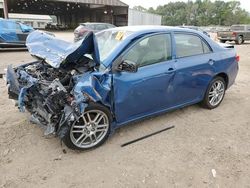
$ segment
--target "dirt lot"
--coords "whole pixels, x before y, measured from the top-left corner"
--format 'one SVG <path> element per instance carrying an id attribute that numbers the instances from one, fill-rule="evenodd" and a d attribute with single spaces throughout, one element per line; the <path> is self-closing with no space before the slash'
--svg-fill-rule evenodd
<path id="1" fill-rule="evenodd" d="M 235 85 L 227 91 L 226 97 L 220 107 L 214 110 L 203 109 L 196 105 L 182 109 L 148 120 L 121 128 L 102 147 L 86 152 L 76 152 L 68 149 L 56 138 L 44 138 L 42 129 L 29 123 L 28 114 L 19 113 L 12 101 L 8 99 L 4 80 L 0 79 L 0 166 L 0 187 L 121 187 L 233 187 L 250 187 L 250 114 L 250 53 L 250 43 L 235 47 L 241 57 L 239 74 Z M 19 64 L 33 60 L 27 52 L 0 52 L 0 73 L 9 64 Z M 121 149 L 120 144 L 166 127 L 171 125 L 175 125 L 174 129 L 168 131 Z M 59 34 L 68 39 L 72 36 Z M 212 171 L 217 173 L 214 178 Z"/>

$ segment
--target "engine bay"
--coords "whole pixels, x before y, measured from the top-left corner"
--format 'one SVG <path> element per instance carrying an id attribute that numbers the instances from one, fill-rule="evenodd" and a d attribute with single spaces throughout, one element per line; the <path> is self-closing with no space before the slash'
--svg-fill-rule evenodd
<path id="1" fill-rule="evenodd" d="M 20 93 L 18 97 L 19 105 L 20 110 L 23 111 L 25 109 L 31 113 L 32 115 L 31 121 L 44 127 L 45 129 L 45 135 L 53 134 L 57 132 L 60 125 L 64 121 L 66 113 L 61 113 L 66 110 L 67 110 L 76 116 L 79 112 L 78 106 L 76 105 L 73 93 L 72 93 L 75 83 L 75 77 L 84 75 L 86 72 L 90 72 L 94 70 L 94 62 L 90 59 L 85 56 L 82 60 L 77 63 L 72 63 L 63 65 L 59 68 L 53 68 L 43 60 L 21 66 L 15 69 L 15 72 L 19 86 L 21 89 Z M 76 118 L 72 117 L 72 121 Z"/>

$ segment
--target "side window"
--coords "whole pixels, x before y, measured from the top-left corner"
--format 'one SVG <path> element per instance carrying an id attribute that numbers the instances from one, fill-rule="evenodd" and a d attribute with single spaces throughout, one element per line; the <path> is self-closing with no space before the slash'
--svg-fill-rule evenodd
<path id="1" fill-rule="evenodd" d="M 102 30 L 108 29 L 107 28 L 105 24 L 104 24 L 98 24 L 97 26 L 96 24 L 95 30 L 99 30 L 97 31 Z"/>
<path id="2" fill-rule="evenodd" d="M 107 26 L 108 30 L 110 28 L 114 28 L 114 26 L 109 24 Z"/>
<path id="3" fill-rule="evenodd" d="M 88 25 L 85 26 L 91 30 L 96 30 L 96 26 L 94 24 L 90 25 L 92 24 Z"/>
<path id="4" fill-rule="evenodd" d="M 132 61 L 137 63 L 140 67 L 149 65 L 166 61 L 172 59 L 171 44 L 171 38 L 170 34 L 158 34 L 160 35 L 156 35 L 145 38 L 137 43 L 135 46 L 133 46 L 123 58 L 123 60 L 127 60 Z"/>
<path id="5" fill-rule="evenodd" d="M 189 56 L 198 55 L 206 53 L 210 53 L 211 51 L 210 47 L 203 41 L 197 36 L 190 34 L 175 34 L 176 50 L 177 59 L 178 58 L 187 57 Z"/>

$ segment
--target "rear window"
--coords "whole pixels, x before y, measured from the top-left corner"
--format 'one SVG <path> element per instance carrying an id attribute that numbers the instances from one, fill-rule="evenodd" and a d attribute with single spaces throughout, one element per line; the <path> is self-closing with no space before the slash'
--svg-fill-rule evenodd
<path id="1" fill-rule="evenodd" d="M 99 24 L 95 26 L 95 30 L 98 30 L 99 31 L 107 29 L 107 26 L 104 24 Z"/>
<path id="2" fill-rule="evenodd" d="M 84 26 L 91 30 L 96 30 L 96 25 L 92 24 L 88 24 L 90 25 L 86 25 Z"/>

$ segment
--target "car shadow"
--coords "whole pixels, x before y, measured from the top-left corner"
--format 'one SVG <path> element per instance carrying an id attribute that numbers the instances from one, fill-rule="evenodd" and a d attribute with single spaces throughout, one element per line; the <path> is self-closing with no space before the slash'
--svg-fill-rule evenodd
<path id="1" fill-rule="evenodd" d="M 129 123 L 118 128 L 114 131 L 113 135 L 111 135 L 110 139 L 118 139 L 117 137 L 120 135 L 130 135 L 125 137 L 129 138 L 131 136 L 131 133 L 137 132 L 137 133 L 134 134 L 138 136 L 133 138 L 133 139 L 137 139 L 138 137 L 145 136 L 145 134 L 149 134 L 171 126 L 177 126 L 172 121 L 176 118 L 184 118 L 181 116 L 185 113 L 186 114 L 193 113 L 193 111 L 200 111 L 202 105 L 198 104 L 194 104 L 194 105 L 189 106 L 178 109 L 172 110 L 165 112 L 149 117 L 147 117 L 143 119 Z M 161 124 L 161 126 L 154 126 L 154 124 Z M 165 121 L 164 125 L 160 122 Z M 126 140 L 130 142 L 130 139 Z M 139 131 L 141 133 L 137 134 Z M 191 111 L 189 110 L 192 109 Z"/>

